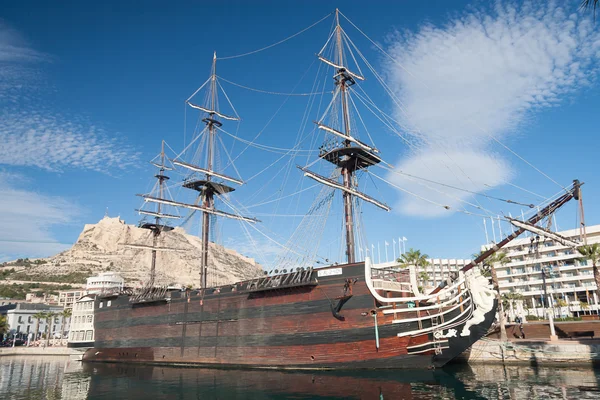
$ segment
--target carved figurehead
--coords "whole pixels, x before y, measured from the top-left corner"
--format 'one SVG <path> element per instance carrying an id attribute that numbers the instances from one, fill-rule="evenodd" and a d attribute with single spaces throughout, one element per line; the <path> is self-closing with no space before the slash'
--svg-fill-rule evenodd
<path id="1" fill-rule="evenodd" d="M 471 293 L 472 301 L 475 307 L 471 319 L 467 321 L 460 335 L 462 336 L 466 336 L 470 335 L 470 327 L 479 324 L 485 320 L 485 314 L 493 309 L 495 294 L 489 281 L 487 278 L 481 275 L 479 268 L 474 268 L 466 273 L 466 285 Z"/>

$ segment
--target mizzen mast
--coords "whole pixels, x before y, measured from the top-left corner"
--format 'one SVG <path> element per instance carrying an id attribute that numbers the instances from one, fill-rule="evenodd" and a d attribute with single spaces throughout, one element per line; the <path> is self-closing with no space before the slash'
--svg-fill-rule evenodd
<path id="1" fill-rule="evenodd" d="M 327 58 L 321 53 L 317 55 L 318 59 L 324 63 L 334 68 L 335 91 L 332 102 L 338 102 L 341 106 L 341 114 L 331 120 L 338 127 L 328 126 L 322 122 L 325 116 L 316 122 L 317 128 L 336 138 L 335 146 L 322 146 L 319 157 L 333 164 L 340 169 L 342 184 L 338 182 L 302 168 L 304 175 L 318 182 L 342 191 L 344 207 L 344 220 L 347 263 L 355 263 L 356 255 L 354 212 L 354 197 L 357 197 L 387 211 L 391 210 L 387 205 L 357 190 L 356 171 L 375 165 L 382 161 L 377 154 L 377 149 L 357 139 L 352 131 L 348 98 L 351 87 L 356 84 L 357 80 L 361 81 L 365 79 L 361 74 L 350 70 L 347 66 L 347 61 L 344 54 L 343 31 L 339 22 L 339 10 L 336 9 L 336 26 L 334 31 L 335 39 L 335 49 L 332 60 Z"/>
<path id="2" fill-rule="evenodd" d="M 141 222 L 140 227 L 151 231 L 153 239 L 151 247 L 140 245 L 128 245 L 129 247 L 140 248 L 146 248 L 151 250 L 151 266 L 148 286 L 153 288 L 156 277 L 156 265 L 157 251 L 166 250 L 172 250 L 158 247 L 158 241 L 160 234 L 164 231 L 171 231 L 173 227 L 163 223 L 161 219 L 180 219 L 179 215 L 164 213 L 164 202 L 156 202 L 156 210 L 146 210 L 142 208 L 136 210 L 140 214 L 154 217 L 154 222 Z M 170 179 L 169 176 L 165 175 L 165 171 L 174 169 L 166 166 L 165 148 L 165 143 L 163 139 L 161 146 L 161 151 L 158 157 L 151 161 L 151 164 L 160 169 L 155 176 L 157 180 L 157 186 L 153 192 L 156 192 L 157 198 L 161 200 L 168 201 L 165 197 L 165 184 Z M 155 193 L 149 193 L 152 195 Z"/>

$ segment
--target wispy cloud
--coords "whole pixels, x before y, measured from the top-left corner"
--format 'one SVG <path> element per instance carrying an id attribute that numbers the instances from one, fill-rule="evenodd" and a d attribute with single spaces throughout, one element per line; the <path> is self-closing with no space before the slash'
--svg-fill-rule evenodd
<path id="1" fill-rule="evenodd" d="M 20 257 L 39 257 L 52 255 L 66 249 L 69 245 L 58 243 L 49 231 L 53 226 L 69 224 L 79 215 L 80 209 L 77 205 L 60 197 L 42 195 L 26 188 L 32 182 L 21 174 L 11 173 L 0 171 L 0 217 L 3 227 L 0 233 L 0 261 Z"/>
<path id="2" fill-rule="evenodd" d="M 600 57 L 600 31 L 595 29 L 591 18 L 578 14 L 576 5 L 539 1 L 516 6 L 513 2 L 498 3 L 490 12 L 476 11 L 451 19 L 442 27 L 427 25 L 415 33 L 397 33 L 388 49 L 397 62 L 388 64 L 388 75 L 403 106 L 398 108 L 397 117 L 424 145 L 409 159 L 400 162 L 398 168 L 412 174 L 477 191 L 504 184 L 512 176 L 507 163 L 489 151 L 491 137 L 501 137 L 516 131 L 537 110 L 555 106 L 579 90 L 593 83 L 597 76 Z M 399 208 L 406 213 L 429 216 L 443 214 L 445 210 L 409 196 L 404 196 Z M 439 199 L 440 195 L 400 175 L 393 174 L 389 176 L 395 183 L 426 197 Z M 472 195 L 454 191 L 451 197 L 444 197 L 444 203 L 455 206 Z"/>
<path id="3" fill-rule="evenodd" d="M 0 164 L 11 166 L 32 166 L 53 171 L 59 171 L 69 167 L 107 172 L 111 169 L 123 168 L 136 162 L 138 154 L 123 142 L 110 135 L 94 124 L 79 118 L 67 117 L 44 106 L 44 102 L 34 96 L 43 93 L 47 88 L 40 78 L 43 74 L 41 64 L 52 61 L 52 57 L 32 49 L 19 33 L 9 27 L 0 19 L 0 122 L 0 142 Z"/>

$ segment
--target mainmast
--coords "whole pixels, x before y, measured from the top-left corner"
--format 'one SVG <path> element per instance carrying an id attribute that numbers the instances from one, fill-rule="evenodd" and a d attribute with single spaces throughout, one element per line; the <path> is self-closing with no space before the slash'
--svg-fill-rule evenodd
<path id="1" fill-rule="evenodd" d="M 202 244 L 200 262 L 200 278 L 201 288 L 206 288 L 209 263 L 208 259 L 211 224 L 211 216 L 220 216 L 247 222 L 257 222 L 256 219 L 222 211 L 215 208 L 215 196 L 226 194 L 236 190 L 221 182 L 225 181 L 241 185 L 243 181 L 228 176 L 216 171 L 215 156 L 217 149 L 216 135 L 223 124 L 219 119 L 237 121 L 238 117 L 224 114 L 219 111 L 218 96 L 219 85 L 217 81 L 216 68 L 217 57 L 214 53 L 210 77 L 206 83 L 208 88 L 205 104 L 201 105 L 190 102 L 191 98 L 185 102 L 192 108 L 197 109 L 206 116 L 201 120 L 206 126 L 192 142 L 206 134 L 206 157 L 205 166 L 198 165 L 182 161 L 177 158 L 171 160 L 174 165 L 181 167 L 191 173 L 183 182 L 183 187 L 198 192 L 198 197 L 194 204 L 162 199 L 146 195 L 143 196 L 146 201 L 187 208 L 202 213 L 201 222 L 201 236 Z M 199 88 L 194 95 L 198 94 Z"/>
<path id="2" fill-rule="evenodd" d="M 353 197 L 357 197 L 373 204 L 387 211 L 391 210 L 388 206 L 358 191 L 355 184 L 355 171 L 365 169 L 380 162 L 377 149 L 362 142 L 355 138 L 351 129 L 348 99 L 350 87 L 356 84 L 356 80 L 365 80 L 362 76 L 349 70 L 344 55 L 343 30 L 339 22 L 339 10 L 336 9 L 335 45 L 334 60 L 329 60 L 321 54 L 317 55 L 319 60 L 335 68 L 334 78 L 336 89 L 333 100 L 341 102 L 341 121 L 337 121 L 341 128 L 336 129 L 322 123 L 324 117 L 316 123 L 318 128 L 342 140 L 332 149 L 322 148 L 319 156 L 341 169 L 342 185 L 334 180 L 316 174 L 303 168 L 305 175 L 321 183 L 342 191 L 344 207 L 344 219 L 347 263 L 352 263 L 356 261 L 354 210 Z"/>

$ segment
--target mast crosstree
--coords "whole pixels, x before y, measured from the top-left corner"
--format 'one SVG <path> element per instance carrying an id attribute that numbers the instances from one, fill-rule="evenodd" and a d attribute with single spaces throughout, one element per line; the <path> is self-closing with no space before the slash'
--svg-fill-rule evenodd
<path id="1" fill-rule="evenodd" d="M 353 196 L 368 202 L 386 211 L 391 211 L 389 206 L 357 190 L 355 173 L 359 170 L 366 169 L 382 161 L 378 155 L 379 151 L 375 148 L 355 138 L 351 129 L 349 104 L 348 97 L 350 88 L 356 84 L 356 80 L 365 81 L 364 77 L 358 73 L 350 71 L 347 66 L 344 53 L 343 32 L 339 20 L 339 10 L 336 9 L 335 43 L 334 61 L 328 59 L 321 54 L 316 54 L 319 60 L 335 69 L 334 78 L 336 89 L 332 100 L 341 102 L 341 113 L 340 130 L 322 123 L 323 117 L 320 121 L 316 121 L 317 128 L 342 140 L 332 148 L 321 147 L 319 157 L 335 165 L 341 171 L 342 183 L 319 175 L 304 168 L 300 168 L 306 176 L 320 183 L 342 191 L 344 210 L 344 220 L 347 263 L 355 263 L 356 255 L 354 212 Z"/>

